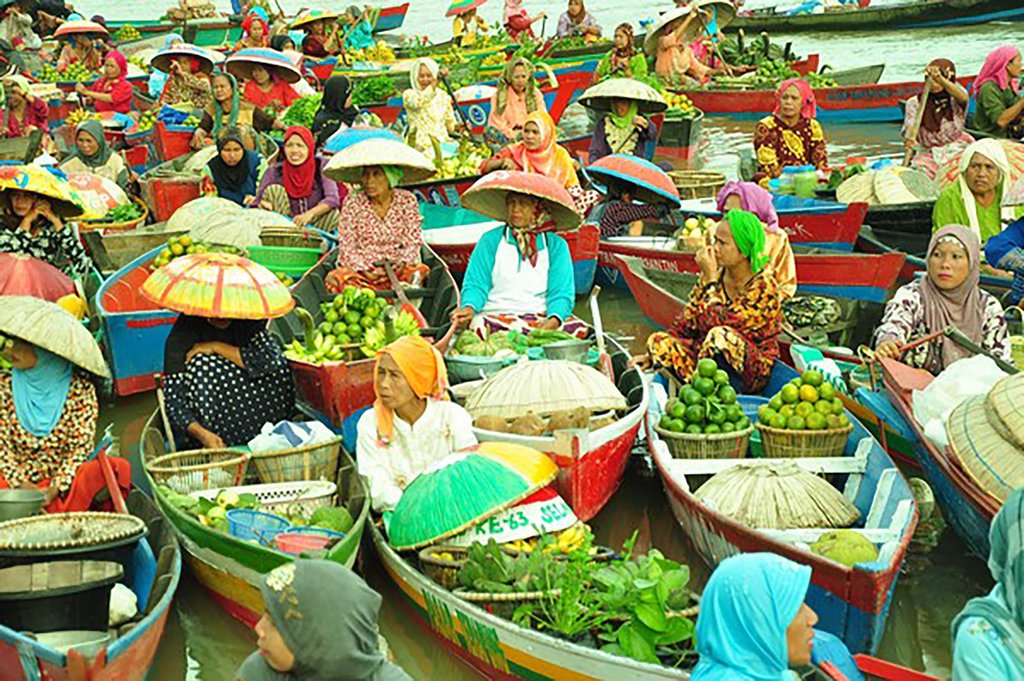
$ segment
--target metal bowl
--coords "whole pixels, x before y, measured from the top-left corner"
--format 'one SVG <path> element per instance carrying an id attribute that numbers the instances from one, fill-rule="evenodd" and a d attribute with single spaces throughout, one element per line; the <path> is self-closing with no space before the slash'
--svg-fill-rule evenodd
<path id="1" fill-rule="evenodd" d="M 590 346 L 590 342 L 583 340 L 567 340 L 551 343 L 543 346 L 543 351 L 546 358 L 552 360 L 564 360 L 585 363 L 587 358 Z"/>
<path id="2" fill-rule="evenodd" d="M 455 383 L 485 379 L 497 373 L 508 364 L 508 360 L 491 357 L 482 357 L 463 355 L 450 355 L 445 357 L 445 361 L 450 380 Z"/>
<path id="3" fill-rule="evenodd" d="M 14 520 L 38 514 L 42 508 L 45 497 L 43 492 L 39 490 L 19 489 L 0 489 L 0 521 Z"/>

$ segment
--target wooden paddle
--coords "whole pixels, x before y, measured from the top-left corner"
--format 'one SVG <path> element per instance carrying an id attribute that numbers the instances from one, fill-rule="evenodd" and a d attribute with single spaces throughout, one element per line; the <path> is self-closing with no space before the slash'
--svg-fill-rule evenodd
<path id="1" fill-rule="evenodd" d="M 613 381 L 615 380 L 614 371 L 610 357 L 606 350 L 602 319 L 600 309 L 598 303 L 598 296 L 601 290 L 600 285 L 595 285 L 592 290 L 589 297 L 589 304 L 592 315 L 592 319 L 597 340 L 599 356 L 598 366 L 600 371 Z"/>
<path id="2" fill-rule="evenodd" d="M 421 328 L 425 328 L 429 325 L 426 319 L 420 310 L 412 305 L 405 293 L 403 288 L 394 271 L 392 261 L 386 260 L 375 265 L 383 268 L 396 295 L 396 299 L 402 311 L 407 311 L 414 317 Z"/>
<path id="3" fill-rule="evenodd" d="M 472 127 L 460 105 L 448 80 L 446 75 L 439 71 L 438 76 L 452 100 L 453 108 L 464 127 L 464 135 L 468 136 L 470 140 L 477 144 L 482 144 L 486 146 L 485 140 L 479 135 L 475 135 L 472 131 Z"/>
<path id="4" fill-rule="evenodd" d="M 918 137 L 924 114 L 930 94 L 931 86 L 933 81 L 931 74 L 927 74 L 919 106 L 912 124 L 908 132 L 908 137 L 916 142 Z M 913 148 L 906 148 L 902 164 L 905 167 L 909 166 L 915 152 Z"/>

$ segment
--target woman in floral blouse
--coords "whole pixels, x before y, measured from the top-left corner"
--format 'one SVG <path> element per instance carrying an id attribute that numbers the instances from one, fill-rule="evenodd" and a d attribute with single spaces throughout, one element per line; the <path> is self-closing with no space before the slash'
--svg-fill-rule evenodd
<path id="1" fill-rule="evenodd" d="M 407 116 L 410 133 L 414 140 L 411 144 L 418 150 L 433 156 L 433 143 L 443 144 L 451 141 L 449 134 L 460 127 L 455 115 L 451 98 L 448 93 L 438 88 L 439 65 L 432 58 L 422 58 L 414 62 L 410 75 L 410 89 L 403 91 L 403 103 Z"/>
<path id="2" fill-rule="evenodd" d="M 779 177 L 786 166 L 812 165 L 819 170 L 827 165 L 826 144 L 822 128 L 816 120 L 816 103 L 814 94 L 809 84 L 801 78 L 793 78 L 782 82 L 777 93 L 777 105 L 773 114 L 761 120 L 755 128 L 754 143 L 758 172 L 753 179 L 766 187 L 768 179 Z"/>
<path id="3" fill-rule="evenodd" d="M 875 332 L 876 356 L 899 359 L 910 365 L 938 374 L 956 360 L 972 354 L 944 336 L 903 353 L 901 347 L 930 334 L 943 331 L 948 326 L 956 327 L 978 345 L 1006 361 L 1011 360 L 1008 330 L 1001 304 L 994 296 L 980 288 L 980 243 L 978 235 L 969 228 L 959 225 L 948 225 L 934 233 L 928 248 L 927 275 L 900 288 L 886 306 L 882 321 Z"/>
<path id="4" fill-rule="evenodd" d="M 753 213 L 735 209 L 728 212 L 715 231 L 715 243 L 698 253 L 698 264 L 704 274 L 703 279 L 692 291 L 687 305 L 668 331 L 653 333 L 647 340 L 648 353 L 635 359 L 640 367 L 653 366 L 669 370 L 681 381 L 689 381 L 699 359 L 712 358 L 727 372 L 738 391 L 755 393 L 764 387 L 779 353 L 778 338 L 783 320 L 780 295 L 769 267 L 765 247 L 764 227 Z"/>
<path id="5" fill-rule="evenodd" d="M 57 201 L 33 192 L 22 190 L 8 190 L 0 193 L 0 252 L 21 253 L 40 259 L 56 267 L 73 279 L 85 277 L 92 269 L 92 262 L 72 226 L 65 223 L 61 216 L 62 205 Z"/>

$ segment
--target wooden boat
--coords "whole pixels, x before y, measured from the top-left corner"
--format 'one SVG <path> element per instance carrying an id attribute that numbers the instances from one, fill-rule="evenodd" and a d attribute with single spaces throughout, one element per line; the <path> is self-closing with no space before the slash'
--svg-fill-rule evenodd
<path id="1" fill-rule="evenodd" d="M 30 163 L 36 158 L 42 137 L 42 131 L 34 130 L 29 135 L 13 138 L 0 139 L 0 161 L 12 161 L 17 163 L 26 164 Z"/>
<path id="2" fill-rule="evenodd" d="M 141 441 L 143 467 L 161 512 L 173 529 L 185 552 L 185 559 L 193 575 L 204 589 L 224 610 L 250 627 L 254 627 L 264 611 L 260 585 L 264 576 L 276 567 L 295 559 L 292 555 L 229 535 L 201 524 L 196 518 L 170 503 L 149 474 L 147 463 L 166 453 L 166 441 L 159 410 L 151 415 L 146 424 Z M 329 549 L 324 558 L 352 568 L 355 562 L 370 508 L 369 495 L 363 480 L 358 474 L 354 462 L 345 451 L 340 451 L 336 483 L 338 491 L 337 505 L 345 507 L 355 522 L 342 540 Z"/>
<path id="3" fill-rule="evenodd" d="M 363 411 L 371 406 L 375 398 L 373 385 L 374 359 L 366 359 L 352 362 L 328 362 L 318 365 L 303 361 L 288 360 L 295 380 L 303 410 L 342 434 L 347 451 L 355 451 L 356 425 Z M 429 247 L 423 246 L 421 260 L 432 268 L 422 288 L 405 289 L 409 299 L 417 305 L 430 326 L 422 331 L 424 336 L 433 336 L 448 323 L 450 313 L 458 304 L 458 290 L 446 265 Z M 322 321 L 319 303 L 334 296 L 329 294 L 324 283 L 325 277 L 336 266 L 337 252 L 332 250 L 293 287 L 292 292 L 297 304 L 310 312 L 318 324 Z M 302 336 L 302 326 L 294 312 L 270 322 L 270 330 L 286 344 Z M 394 293 L 385 291 L 379 294 L 393 299 Z"/>
<path id="4" fill-rule="evenodd" d="M 857 3 L 833 6 L 823 13 L 791 15 L 776 13 L 773 6 L 737 16 L 729 28 L 779 33 L 909 29 L 978 24 L 994 21 L 1024 21 L 1024 8 L 1015 0 L 923 0 L 896 4 L 885 4 L 860 7 Z"/>
<path id="5" fill-rule="evenodd" d="M 171 237 L 184 235 L 186 230 L 167 231 L 165 221 L 125 232 L 114 232 L 106 234 L 97 230 L 82 232 L 81 237 L 95 266 L 104 277 L 108 277 L 141 255 L 158 247 L 162 248 Z"/>
<path id="6" fill-rule="evenodd" d="M 989 540 L 989 527 L 1001 504 L 983 490 L 967 473 L 949 448 L 941 449 L 926 437 L 913 415 L 913 391 L 924 389 L 934 378 L 927 372 L 913 368 L 894 360 L 882 359 L 885 388 L 891 401 L 913 429 L 917 437 L 914 444 L 921 467 L 946 520 L 975 556 L 984 561 L 988 559 L 990 547 Z"/>
<path id="7" fill-rule="evenodd" d="M 662 118 L 655 155 L 670 157 L 679 162 L 684 166 L 695 163 L 698 154 L 704 116 L 703 112 L 699 112 L 694 118 L 670 119 Z"/>
<path id="8" fill-rule="evenodd" d="M 825 77 L 829 78 L 840 86 L 849 86 L 856 85 L 875 84 L 879 82 L 884 72 L 885 64 L 877 64 L 857 68 L 835 71 L 829 70 L 822 73 Z"/>
<path id="9" fill-rule="evenodd" d="M 502 224 L 465 209 L 421 203 L 421 212 L 425 215 L 423 238 L 445 263 L 457 281 L 461 283 L 474 247 L 482 234 Z M 575 288 L 577 295 L 585 295 L 592 288 L 597 270 L 600 236 L 598 226 L 585 224 L 576 230 L 559 234 L 567 241 L 573 262 Z"/>
<path id="10" fill-rule="evenodd" d="M 891 459 L 860 423 L 848 413 L 854 426 L 843 457 L 789 459 L 807 470 L 826 473 L 838 482 L 846 497 L 856 505 L 862 517 L 855 529 L 881 547 L 877 561 L 848 567 L 812 553 L 799 545 L 811 543 L 830 528 L 782 530 L 754 530 L 721 514 L 699 501 L 692 492 L 702 481 L 703 477 L 735 466 L 740 460 L 716 459 L 674 459 L 656 431 L 648 425 L 648 446 L 666 491 L 673 514 L 707 564 L 712 567 L 736 553 L 768 551 L 813 568 L 806 602 L 820 617 L 817 626 L 842 639 L 851 652 L 875 653 L 884 633 L 889 605 L 906 550 L 917 525 L 917 509 L 911 490 Z M 798 373 L 781 363 L 776 364 L 763 395 L 773 395 Z"/>
<path id="11" fill-rule="evenodd" d="M 36 681 L 40 679 L 62 679 L 81 681 L 142 681 L 146 676 L 157 652 L 181 575 L 181 555 L 173 531 L 165 523 L 155 503 L 139 491 L 134 491 L 126 498 L 129 512 L 146 522 L 148 534 L 137 546 L 126 569 L 126 583 L 137 596 L 141 618 L 127 633 L 107 645 L 91 660 L 76 651 L 64 653 L 19 632 L 0 625 L 0 676 L 6 681 Z"/>

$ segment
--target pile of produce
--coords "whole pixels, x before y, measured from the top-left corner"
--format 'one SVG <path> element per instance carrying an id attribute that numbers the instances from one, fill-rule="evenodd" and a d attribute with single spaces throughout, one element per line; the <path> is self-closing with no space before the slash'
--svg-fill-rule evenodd
<path id="1" fill-rule="evenodd" d="M 841 529 L 828 532 L 820 536 L 817 542 L 810 545 L 811 552 L 850 567 L 858 563 L 872 563 L 878 559 L 879 552 L 876 546 L 859 532 L 849 529 Z"/>
<path id="2" fill-rule="evenodd" d="M 136 66 L 144 72 L 148 72 L 151 70 L 151 66 L 147 62 L 147 61 L 137 55 L 133 55 L 126 58 L 127 62 Z"/>
<path id="3" fill-rule="evenodd" d="M 612 41 L 608 38 L 602 37 L 595 40 L 588 41 L 584 38 L 579 36 L 572 36 L 555 40 L 552 45 L 551 50 L 554 51 L 576 49 L 587 47 L 594 45 L 608 44 Z"/>
<path id="4" fill-rule="evenodd" d="M 678 398 L 673 398 L 668 401 L 658 426 L 662 430 L 675 433 L 700 434 L 709 435 L 742 431 L 750 427 L 750 421 L 738 403 L 736 390 L 730 386 L 727 372 L 719 369 L 714 360 L 706 358 L 699 361 L 690 382 L 682 387 Z"/>
<path id="5" fill-rule="evenodd" d="M 496 52 L 489 55 L 482 60 L 481 61 L 481 67 L 504 66 L 507 62 L 507 58 L 503 52 Z"/>
<path id="6" fill-rule="evenodd" d="M 181 126 L 186 127 L 195 128 L 200 124 L 201 120 L 199 117 L 194 114 L 189 114 L 180 124 Z"/>
<path id="7" fill-rule="evenodd" d="M 475 176 L 480 175 L 480 167 L 483 162 L 491 157 L 491 151 L 486 145 L 474 143 L 464 137 L 460 140 L 456 156 L 442 159 L 439 148 L 435 147 L 435 165 L 437 169 L 437 174 L 430 181 Z M 416 131 L 411 131 L 410 136 L 414 135 Z"/>
<path id="8" fill-rule="evenodd" d="M 219 252 L 237 255 L 244 255 L 242 250 L 233 246 L 225 245 L 214 245 L 203 242 L 195 242 L 188 234 L 169 238 L 167 245 L 158 255 L 152 263 L 153 270 L 159 269 L 178 257 L 205 252 Z"/>
<path id="9" fill-rule="evenodd" d="M 577 522 L 565 530 L 553 536 L 553 541 L 546 541 L 541 537 L 534 537 L 527 539 L 521 539 L 506 543 L 501 546 L 515 552 L 530 553 L 536 550 L 547 552 L 559 552 L 566 554 L 582 549 L 589 541 L 589 529 L 585 524 Z M 591 549 L 592 554 L 595 549 Z"/>
<path id="10" fill-rule="evenodd" d="M 827 188 L 831 190 L 836 190 L 844 181 L 849 179 L 855 175 L 866 172 L 868 168 L 863 164 L 858 163 L 845 166 L 842 168 L 837 168 L 833 170 L 829 178 Z"/>
<path id="11" fill-rule="evenodd" d="M 83 121 L 92 119 L 97 120 L 102 120 L 100 115 L 93 111 L 89 111 L 85 109 L 79 108 L 71 111 L 67 116 L 64 123 L 70 128 L 75 128 Z"/>
<path id="12" fill-rule="evenodd" d="M 773 396 L 767 405 L 762 405 L 758 411 L 758 422 L 771 428 L 790 430 L 831 430 L 845 428 L 851 424 L 844 412 L 843 403 L 836 395 L 835 388 L 824 379 L 821 372 L 813 369 L 804 372 L 800 377 L 794 379 Z"/>
<path id="13" fill-rule="evenodd" d="M 360 107 L 386 102 L 391 97 L 397 93 L 394 81 L 390 76 L 383 75 L 357 80 L 353 88 L 352 101 L 353 106 Z"/>
<path id="14" fill-rule="evenodd" d="M 124 24 L 114 35 L 115 40 L 121 42 L 135 40 L 141 38 L 140 32 L 131 24 Z"/>
<path id="15" fill-rule="evenodd" d="M 684 119 L 696 117 L 700 112 L 686 95 L 664 92 L 663 96 L 669 107 L 665 113 L 665 119 Z"/>
<path id="16" fill-rule="evenodd" d="M 481 338 L 475 332 L 467 330 L 462 332 L 455 343 L 454 350 L 455 354 L 475 357 L 516 356 L 524 354 L 529 346 L 527 337 L 516 331 L 501 331 L 490 334 L 486 340 Z"/>
<path id="17" fill-rule="evenodd" d="M 98 78 L 98 74 L 86 68 L 82 62 L 77 62 L 68 66 L 63 72 L 59 72 L 53 65 L 49 64 L 44 65 L 37 76 L 38 80 L 45 82 L 90 82 Z"/>
<path id="18" fill-rule="evenodd" d="M 107 223 L 121 223 L 133 221 L 143 217 L 143 209 L 134 201 L 129 203 L 116 206 L 108 211 L 98 222 Z"/>
<path id="19" fill-rule="evenodd" d="M 378 41 L 376 44 L 368 48 L 346 52 L 346 55 L 353 61 L 365 61 L 383 63 L 391 63 L 397 60 L 395 54 L 392 50 L 384 41 Z"/>
<path id="20" fill-rule="evenodd" d="M 541 347 L 553 343 L 571 340 L 576 340 L 576 337 L 566 332 L 559 329 L 550 330 L 532 329 L 526 336 L 528 347 Z"/>
<path id="21" fill-rule="evenodd" d="M 451 66 L 466 63 L 469 59 L 458 45 L 454 44 L 450 44 L 446 51 L 435 54 L 433 58 L 442 66 Z"/>
<path id="22" fill-rule="evenodd" d="M 322 97 L 322 93 L 319 92 L 296 99 L 284 114 L 282 121 L 285 126 L 300 126 L 308 128 L 312 126 L 315 115 L 321 103 Z"/>
<path id="23" fill-rule="evenodd" d="M 137 132 L 147 131 L 152 129 L 157 119 L 157 111 L 150 109 L 139 116 L 137 123 Z"/>
<path id="24" fill-rule="evenodd" d="M 685 251 L 692 251 L 699 248 L 707 243 L 707 233 L 713 230 L 717 224 L 715 220 L 708 216 L 692 216 L 685 221 L 683 226 L 678 229 L 674 235 L 677 241 L 677 249 Z"/>

